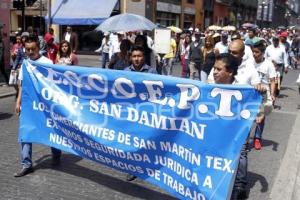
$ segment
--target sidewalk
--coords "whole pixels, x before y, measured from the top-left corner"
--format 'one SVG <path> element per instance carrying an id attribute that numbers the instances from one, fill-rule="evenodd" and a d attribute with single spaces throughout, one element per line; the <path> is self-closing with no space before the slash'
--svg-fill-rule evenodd
<path id="1" fill-rule="evenodd" d="M 16 95 L 16 92 L 13 86 L 8 86 L 4 83 L 0 83 L 0 98 L 3 98 Z"/>

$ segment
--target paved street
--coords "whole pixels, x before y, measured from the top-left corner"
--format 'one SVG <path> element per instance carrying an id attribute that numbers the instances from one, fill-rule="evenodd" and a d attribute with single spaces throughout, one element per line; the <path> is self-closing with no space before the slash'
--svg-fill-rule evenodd
<path id="1" fill-rule="evenodd" d="M 35 169 L 34 173 L 25 177 L 19 178 L 14 178 L 12 174 L 20 169 L 19 158 L 19 144 L 17 143 L 18 131 L 18 120 L 13 113 L 15 100 L 13 96 L 4 98 L 0 98 L 0 126 L 2 130 L 0 134 L 0 149 L 1 153 L 0 162 L 0 199 L 28 199 L 32 200 L 45 199 L 66 199 L 64 200 L 88 199 L 102 200 L 145 199 L 158 200 L 175 199 L 157 188 L 139 179 L 129 183 L 125 181 L 125 174 L 112 170 L 93 162 L 68 154 L 63 154 L 61 166 L 54 169 L 52 169 L 50 164 L 51 158 L 50 148 L 39 145 L 34 145 L 33 154 Z M 292 71 L 287 74 L 284 80 L 282 92 L 276 104 L 276 109 L 266 121 L 266 126 L 264 134 L 263 148 L 260 152 L 253 149 L 249 152 L 249 177 L 250 181 L 249 186 L 250 191 L 249 195 L 249 199 L 254 200 L 260 200 L 269 199 L 270 194 L 287 147 L 289 137 L 300 109 L 300 98 L 295 81 L 299 71 Z M 88 66 L 99 66 L 100 62 L 97 56 L 79 56 L 80 64 Z M 180 66 L 176 64 L 175 69 L 177 75 L 179 74 Z M 5 90 L 0 88 L 0 94 Z"/>

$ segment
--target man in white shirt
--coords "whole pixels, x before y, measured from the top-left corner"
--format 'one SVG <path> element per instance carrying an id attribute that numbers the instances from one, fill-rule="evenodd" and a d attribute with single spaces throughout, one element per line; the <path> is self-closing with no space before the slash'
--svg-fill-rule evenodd
<path id="1" fill-rule="evenodd" d="M 38 38 L 34 36 L 30 37 L 28 37 L 25 42 L 25 52 L 27 56 L 30 60 L 47 64 L 52 64 L 51 60 L 41 55 L 40 56 L 39 50 L 40 51 Z M 21 160 L 22 170 L 19 172 L 14 174 L 14 177 L 21 177 L 33 172 L 32 159 L 32 143 L 25 143 L 21 142 Z M 18 117 L 20 115 L 21 111 L 21 105 L 22 87 L 22 83 L 23 77 L 22 68 L 21 66 L 20 73 L 20 74 L 18 78 L 19 80 L 19 91 L 18 96 L 16 102 L 15 111 Z M 57 149 L 53 148 L 51 148 L 52 154 L 52 166 L 56 166 L 60 164 L 61 151 Z"/>
<path id="2" fill-rule="evenodd" d="M 262 85 L 267 89 L 263 103 L 261 107 L 262 108 L 256 119 L 257 127 L 256 125 L 254 140 L 254 147 L 256 150 L 260 150 L 262 146 L 261 144 L 263 129 L 264 131 L 265 117 L 266 115 L 270 114 L 271 111 L 273 107 L 273 104 L 275 100 L 275 82 L 276 72 L 274 64 L 269 60 L 264 58 L 265 48 L 264 43 L 263 45 L 262 41 L 255 44 L 254 44 L 252 49 L 255 60 L 255 66 L 258 72 L 261 79 Z"/>
<path id="3" fill-rule="evenodd" d="M 217 53 L 220 54 L 224 53 L 228 53 L 228 34 L 226 33 L 222 33 L 221 37 L 221 41 L 216 44 L 215 47 Z"/>
<path id="4" fill-rule="evenodd" d="M 275 66 L 277 71 L 279 71 L 280 75 L 280 82 L 282 82 L 283 74 L 284 72 L 287 73 L 289 64 L 288 63 L 288 57 L 286 51 L 284 47 L 279 45 L 279 38 L 277 37 L 273 37 L 273 44 L 269 45 L 266 49 L 265 54 L 265 58 L 273 62 Z"/>
<path id="5" fill-rule="evenodd" d="M 247 60 L 243 60 L 244 53 L 245 49 L 245 45 L 242 39 L 236 39 L 230 43 L 229 48 L 229 54 L 235 58 L 238 66 L 237 73 L 233 73 L 234 77 L 234 81 L 231 83 L 241 85 L 245 84 L 246 85 L 251 85 L 255 87 L 258 91 L 262 91 L 261 82 L 258 72 L 255 68 L 254 63 Z M 235 197 L 231 199 L 241 199 L 238 197 L 246 197 L 246 186 L 248 181 L 247 176 L 247 171 L 248 159 L 247 157 L 248 141 L 246 141 L 241 151 L 236 177 L 233 188 L 232 196 Z M 213 68 L 209 76 L 208 81 L 210 83 L 215 83 L 214 77 L 216 77 L 215 73 Z"/>

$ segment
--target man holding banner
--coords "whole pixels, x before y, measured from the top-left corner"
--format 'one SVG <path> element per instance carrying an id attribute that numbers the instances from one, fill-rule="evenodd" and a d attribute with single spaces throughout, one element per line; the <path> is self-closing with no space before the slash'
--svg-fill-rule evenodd
<path id="1" fill-rule="evenodd" d="M 125 70 L 130 71 L 140 72 L 157 74 L 157 70 L 146 64 L 145 63 L 144 53 L 145 54 L 143 47 L 137 46 L 132 47 L 131 58 L 132 65 L 127 68 L 125 68 Z M 128 174 L 126 178 L 127 181 L 132 181 L 136 179 L 137 177 L 133 175 L 129 174 Z"/>
<path id="2" fill-rule="evenodd" d="M 239 66 L 236 73 L 232 75 L 228 74 L 226 75 L 232 78 L 234 77 L 233 81 L 230 84 L 234 83 L 235 84 L 244 84 L 253 85 L 258 91 L 262 91 L 265 89 L 261 87 L 260 80 L 258 73 L 253 64 L 250 60 L 243 60 L 244 53 L 245 49 L 245 46 L 242 40 L 238 39 L 230 43 L 229 48 L 229 52 L 237 61 Z M 248 142 L 247 140 L 242 149 L 240 158 L 236 177 L 232 194 L 232 199 L 244 199 L 246 196 L 246 186 L 248 181 L 247 178 L 247 168 L 248 164 L 247 151 Z M 217 83 L 228 84 L 228 82 L 226 83 L 224 81 L 216 80 L 216 77 L 220 77 L 216 71 L 216 67 L 211 71 L 214 72 L 210 74 L 210 81 Z M 220 64 L 217 61 L 214 65 Z"/>
<path id="3" fill-rule="evenodd" d="M 132 65 L 124 69 L 127 71 L 132 71 L 139 72 L 150 73 L 157 74 L 157 73 L 156 69 L 149 66 L 145 63 L 145 51 L 143 47 L 139 46 L 134 46 L 131 50 L 131 59 Z"/>
<path id="4" fill-rule="evenodd" d="M 21 139 L 21 160 L 22 170 L 19 172 L 14 174 L 14 177 L 21 177 L 33 172 L 34 171 L 32 165 L 32 143 L 28 143 L 24 142 L 23 143 Z M 25 52 L 28 57 L 30 60 L 39 62 L 47 64 L 52 64 L 52 61 L 45 57 L 41 55 L 40 56 L 39 50 L 40 51 L 38 38 L 39 37 L 33 36 L 26 38 L 25 45 Z M 19 91 L 18 96 L 16 102 L 15 113 L 16 111 L 17 116 L 20 116 L 21 111 L 22 85 L 23 76 L 22 69 L 23 71 L 23 66 L 22 64 L 20 71 L 19 78 L 18 76 L 19 82 Z M 52 154 L 52 165 L 55 166 L 59 164 L 60 162 L 61 151 L 59 149 L 51 148 Z"/>

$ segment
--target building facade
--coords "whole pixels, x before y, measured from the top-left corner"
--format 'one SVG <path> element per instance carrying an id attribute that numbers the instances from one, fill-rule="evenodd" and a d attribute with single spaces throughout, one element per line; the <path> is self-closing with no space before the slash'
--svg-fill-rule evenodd
<path id="1" fill-rule="evenodd" d="M 229 3 L 231 3 L 230 10 L 230 24 L 235 25 L 238 27 L 240 27 L 243 23 L 248 22 L 252 23 L 256 23 L 258 2 L 257 0 L 250 0 L 252 1 L 246 0 L 233 0 Z"/>
<path id="2" fill-rule="evenodd" d="M 221 26 L 225 26 L 229 24 L 230 10 L 230 1 L 222 0 L 216 0 L 214 3 L 213 24 Z"/>
<path id="3" fill-rule="evenodd" d="M 9 59 L 10 55 L 9 51 L 10 47 L 10 17 L 11 1 L 9 0 L 0 0 L 0 33 L 2 37 L 4 44 L 5 51 L 4 56 L 5 68 L 9 68 Z"/>

